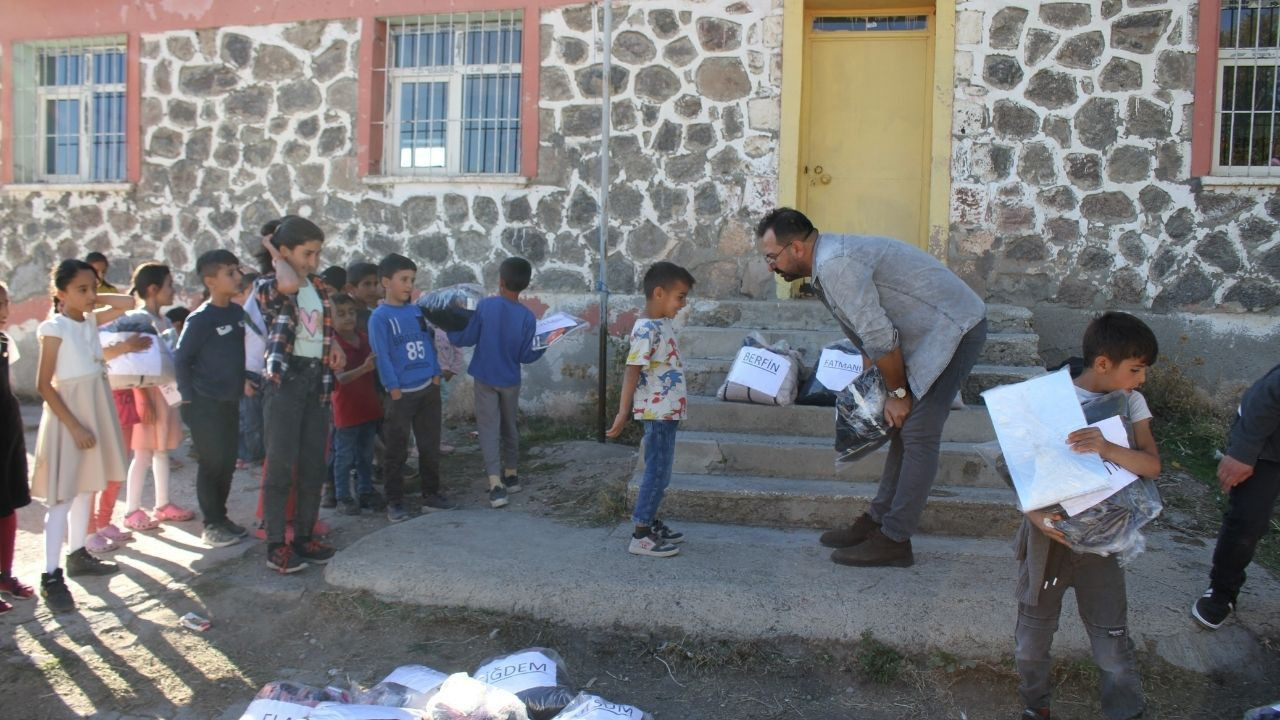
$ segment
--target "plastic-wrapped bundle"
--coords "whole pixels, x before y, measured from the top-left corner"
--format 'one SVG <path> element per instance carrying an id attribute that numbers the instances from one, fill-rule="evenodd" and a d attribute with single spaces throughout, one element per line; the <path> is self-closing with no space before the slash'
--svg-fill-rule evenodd
<path id="1" fill-rule="evenodd" d="M 364 704 L 353 704 L 323 703 L 310 710 L 306 720 L 426 720 L 427 716 L 424 711 L 406 708 Z"/>
<path id="2" fill-rule="evenodd" d="M 272 699 L 256 699 L 251 702 L 238 720 L 306 720 L 314 708 L 307 705 Z"/>
<path id="3" fill-rule="evenodd" d="M 123 389 L 167 385 L 175 380 L 175 370 L 171 349 L 173 344 L 172 333 L 158 334 L 151 315 L 145 310 L 134 310 L 123 315 L 100 329 L 99 336 L 103 347 L 109 347 L 138 335 L 150 336 L 152 343 L 146 350 L 119 355 L 106 363 L 109 382 L 114 389 Z"/>
<path id="4" fill-rule="evenodd" d="M 405 665 L 397 668 L 381 682 L 356 696 L 355 702 L 362 704 L 407 708 L 425 708 L 431 694 L 435 690 L 447 679 L 447 675 L 421 665 Z"/>
<path id="5" fill-rule="evenodd" d="M 344 702 L 346 698 L 330 690 L 291 681 L 273 681 L 266 684 L 256 695 L 254 699 L 272 700 L 281 701 L 301 705 L 314 706 L 322 702 Z"/>
<path id="6" fill-rule="evenodd" d="M 464 330 L 470 321 L 479 302 L 485 295 L 483 287 L 477 284 L 467 283 L 440 288 L 423 294 L 417 299 L 417 304 L 427 319 L 435 326 L 447 332 L 455 332 Z"/>
<path id="7" fill-rule="evenodd" d="M 1280 720 L 1280 701 L 1270 705 L 1254 708 L 1246 712 L 1243 720 Z"/>
<path id="8" fill-rule="evenodd" d="M 433 695 L 427 706 L 425 714 L 428 720 L 530 720 L 522 701 L 512 693 L 471 678 L 464 673 L 457 673 L 449 677 Z"/>
<path id="9" fill-rule="evenodd" d="M 860 353 L 849 340 L 843 339 L 824 346 L 807 377 L 803 382 L 795 402 L 799 405 L 834 407 L 839 393 L 849 382 L 840 382 L 841 387 L 830 387 L 819 378 L 824 375 L 823 362 L 831 362 L 843 366 L 848 372 L 837 373 L 840 377 L 852 380 L 861 372 L 860 368 L 865 366 Z"/>
<path id="10" fill-rule="evenodd" d="M 576 693 L 568 688 L 571 684 L 563 658 L 556 651 L 544 648 L 534 647 L 510 654 L 491 658 L 485 662 L 475 671 L 474 676 L 477 680 L 513 693 L 524 702 L 531 720 L 550 720 L 572 700 Z"/>
<path id="11" fill-rule="evenodd" d="M 764 350 L 782 356 L 782 360 L 777 361 L 780 366 L 784 361 L 786 366 L 776 369 L 783 376 L 775 394 L 770 394 L 737 382 L 731 382 L 727 377 L 717 392 L 717 398 L 723 401 L 783 406 L 794 404 L 799 384 L 799 371 L 803 364 L 803 354 L 791 349 L 789 343 L 781 341 L 771 346 L 766 345 L 762 336 L 757 333 L 751 333 L 744 339 L 742 347 L 734 361 L 735 367 L 744 362 L 759 367 L 758 363 L 750 363 L 748 349 Z M 728 377 L 734 377 L 734 371 L 732 367 Z"/>
<path id="12" fill-rule="evenodd" d="M 837 453 L 836 463 L 852 462 L 874 451 L 888 441 L 895 429 L 888 426 L 884 418 L 884 409 L 887 398 L 886 385 L 877 367 L 871 366 L 844 390 L 837 394 L 836 405 L 836 428 L 835 449 Z"/>
<path id="13" fill-rule="evenodd" d="M 155 336 L 159 335 L 149 312 L 145 310 L 134 310 L 125 313 L 109 323 L 100 328 L 100 332 L 122 332 L 143 333 Z"/>
<path id="14" fill-rule="evenodd" d="M 554 720 L 653 720 L 652 715 L 632 706 L 611 702 L 597 696 L 585 693 L 580 693 L 568 704 L 560 714 L 555 716 Z"/>
<path id="15" fill-rule="evenodd" d="M 1064 533 L 1073 549 L 1103 556 L 1118 555 L 1120 564 L 1125 565 L 1145 550 L 1145 539 L 1139 530 L 1159 515 L 1163 507 L 1158 490 L 1152 479 L 1140 478 L 1101 502 L 1074 516 L 1065 518 L 1055 523 L 1055 527 Z"/>

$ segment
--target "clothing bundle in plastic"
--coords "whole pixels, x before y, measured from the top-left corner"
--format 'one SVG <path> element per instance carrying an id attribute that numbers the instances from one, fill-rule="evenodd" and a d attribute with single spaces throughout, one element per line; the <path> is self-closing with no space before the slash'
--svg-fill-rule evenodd
<path id="1" fill-rule="evenodd" d="M 479 302 L 485 295 L 483 287 L 477 284 L 467 283 L 437 289 L 419 296 L 417 304 L 427 319 L 436 327 L 447 332 L 456 332 L 464 330 L 469 323 Z"/>
<path id="2" fill-rule="evenodd" d="M 886 423 L 884 413 L 887 396 L 886 385 L 877 367 L 872 366 L 836 395 L 836 426 L 835 449 L 837 453 L 836 463 L 852 462 L 874 451 L 888 441 L 895 430 Z"/>
<path id="3" fill-rule="evenodd" d="M 1121 565 L 1125 565 L 1145 549 L 1145 539 L 1140 530 L 1161 513 L 1163 506 L 1158 490 L 1153 480 L 1141 478 L 1132 482 L 1110 497 L 1082 512 L 1053 523 L 1063 533 L 1074 550 L 1104 556 L 1117 555 Z"/>
<path id="4" fill-rule="evenodd" d="M 171 347 L 173 338 L 158 334 L 150 313 L 145 310 L 133 310 L 99 329 L 100 342 L 104 348 L 123 342 L 139 335 L 149 336 L 153 342 L 146 350 L 122 354 L 106 362 L 108 380 L 113 389 L 152 387 L 169 384 L 175 381 L 175 370 Z"/>
<path id="5" fill-rule="evenodd" d="M 650 714 L 632 706 L 611 702 L 600 697 L 586 693 L 580 693 L 567 705 L 561 713 L 555 716 L 554 720 L 654 720 Z"/>
<path id="6" fill-rule="evenodd" d="M 493 657 L 481 664 L 474 674 L 475 679 L 515 694 L 525 704 L 530 720 L 551 720 L 572 700 L 575 694 L 569 687 L 571 683 L 563 659 L 556 651 L 544 648 L 534 647 L 510 654 Z"/>
<path id="7" fill-rule="evenodd" d="M 427 720 L 529 720 L 524 703 L 512 693 L 472 678 L 463 673 L 457 673 L 449 677 L 433 695 L 425 710 Z"/>
<path id="8" fill-rule="evenodd" d="M 532 342 L 532 349 L 536 351 L 546 349 L 563 338 L 587 326 L 587 322 L 581 318 L 565 312 L 549 312 L 540 320 L 536 324 L 535 332 Z"/>
<path id="9" fill-rule="evenodd" d="M 422 665 L 405 665 L 397 668 L 382 681 L 367 690 L 356 694 L 355 702 L 362 704 L 406 708 L 422 709 L 426 707 L 432 693 L 447 679 L 447 675 Z"/>
<path id="10" fill-rule="evenodd" d="M 844 339 L 829 344 L 823 347 L 807 378 L 803 383 L 796 399 L 796 405 L 835 407 L 838 393 L 844 389 L 862 373 L 867 364 L 864 357 L 849 340 Z"/>
<path id="11" fill-rule="evenodd" d="M 723 401 L 783 406 L 793 404 L 797 395 L 803 358 L 802 353 L 794 350 L 783 340 L 769 347 L 758 333 L 752 333 L 745 338 L 726 379 L 717 392 L 717 398 Z"/>

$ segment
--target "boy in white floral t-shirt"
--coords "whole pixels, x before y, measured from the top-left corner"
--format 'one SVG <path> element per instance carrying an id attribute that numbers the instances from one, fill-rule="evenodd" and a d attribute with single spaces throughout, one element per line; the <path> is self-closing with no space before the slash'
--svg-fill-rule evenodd
<path id="1" fill-rule="evenodd" d="M 629 553 L 657 557 L 669 557 L 679 553 L 675 544 L 683 541 L 683 535 L 662 523 L 656 516 L 672 474 L 677 426 L 686 414 L 686 388 L 676 335 L 671 320 L 684 306 L 695 280 L 687 270 L 670 262 L 657 262 L 646 272 L 643 282 L 646 298 L 645 315 L 637 320 L 630 335 L 630 346 L 618 414 L 607 436 L 618 437 L 631 417 L 644 423 L 645 469 L 632 517 L 635 527 L 629 546 Z"/>

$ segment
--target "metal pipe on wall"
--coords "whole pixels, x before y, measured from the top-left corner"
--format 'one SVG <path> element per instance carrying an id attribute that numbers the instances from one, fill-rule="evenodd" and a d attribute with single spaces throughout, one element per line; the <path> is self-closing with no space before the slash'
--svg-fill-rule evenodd
<path id="1" fill-rule="evenodd" d="M 600 163 L 600 182 L 599 271 L 597 287 L 599 294 L 599 329 L 598 386 L 597 420 L 598 424 L 598 442 L 603 443 L 606 439 L 607 417 L 606 400 L 608 376 L 608 308 L 607 263 L 609 172 L 609 145 L 611 125 L 611 51 L 613 24 L 611 0 L 602 0 L 603 11 L 602 66 L 601 91 L 602 97 Z"/>

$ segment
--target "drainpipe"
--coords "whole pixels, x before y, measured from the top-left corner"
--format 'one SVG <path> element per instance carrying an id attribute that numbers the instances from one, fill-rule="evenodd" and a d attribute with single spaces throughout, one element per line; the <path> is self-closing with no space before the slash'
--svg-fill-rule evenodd
<path id="1" fill-rule="evenodd" d="M 597 288 L 599 299 L 598 409 L 598 442 L 602 443 L 606 441 L 607 418 L 606 405 L 608 358 L 608 316 L 607 260 L 609 173 L 609 147 L 611 123 L 611 52 L 613 25 L 612 0 L 602 0 L 603 12 L 603 34 L 601 143 L 600 152 L 600 189 L 599 262 Z"/>

